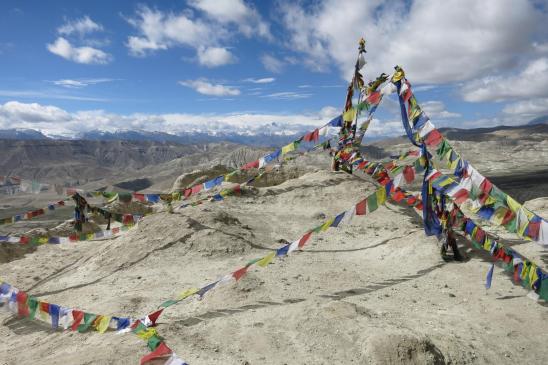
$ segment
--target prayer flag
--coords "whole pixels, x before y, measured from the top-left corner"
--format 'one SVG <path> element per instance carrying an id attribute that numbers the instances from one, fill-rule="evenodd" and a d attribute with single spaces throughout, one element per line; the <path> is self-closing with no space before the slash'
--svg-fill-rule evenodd
<path id="1" fill-rule="evenodd" d="M 490 289 L 491 287 L 493 272 L 494 268 L 494 264 L 492 264 L 487 274 L 486 281 L 485 285 L 486 289 Z"/>
<path id="2" fill-rule="evenodd" d="M 276 254 L 274 253 L 276 252 L 272 252 L 270 253 L 257 262 L 257 265 L 264 268 L 265 267 L 272 261 Z"/>

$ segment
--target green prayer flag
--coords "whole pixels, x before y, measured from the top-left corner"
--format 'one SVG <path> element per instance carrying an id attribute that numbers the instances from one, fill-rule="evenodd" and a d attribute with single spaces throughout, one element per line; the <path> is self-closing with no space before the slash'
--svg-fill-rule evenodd
<path id="1" fill-rule="evenodd" d="M 97 317 L 97 315 L 90 313 L 84 313 L 84 319 L 83 321 L 84 323 L 78 326 L 78 332 L 82 333 L 89 329 L 89 328 L 93 323 Z"/>
<path id="2" fill-rule="evenodd" d="M 367 202 L 368 212 L 372 212 L 376 210 L 378 207 L 377 201 L 377 197 L 376 193 L 371 195 L 367 198 Z"/>
<path id="3" fill-rule="evenodd" d="M 168 300 L 164 302 L 159 306 L 165 308 L 166 308 L 179 302 L 176 300 Z"/>
<path id="4" fill-rule="evenodd" d="M 162 338 L 155 334 L 148 339 L 147 344 L 150 350 L 153 351 L 157 348 L 162 341 Z"/>
<path id="5" fill-rule="evenodd" d="M 27 300 L 27 303 L 29 307 L 29 317 L 30 319 L 34 319 L 38 305 L 39 302 L 35 297 L 29 296 Z"/>
<path id="6" fill-rule="evenodd" d="M 547 277 L 540 282 L 540 287 L 539 294 L 540 298 L 545 299 L 543 300 L 548 301 L 548 277 Z"/>

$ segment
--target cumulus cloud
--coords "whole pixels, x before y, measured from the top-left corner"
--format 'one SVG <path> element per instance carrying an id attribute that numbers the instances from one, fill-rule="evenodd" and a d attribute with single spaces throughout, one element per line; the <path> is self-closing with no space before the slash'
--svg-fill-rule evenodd
<path id="1" fill-rule="evenodd" d="M 111 60 L 111 56 L 104 51 L 91 47 L 86 46 L 82 47 L 75 47 L 66 39 L 62 37 L 58 37 L 56 41 L 51 44 L 47 44 L 47 49 L 52 53 L 72 61 L 83 64 L 108 64 Z"/>
<path id="2" fill-rule="evenodd" d="M 232 53 L 228 49 L 221 47 L 208 47 L 200 46 L 197 51 L 198 61 L 200 64 L 211 68 L 233 63 L 237 60 Z"/>
<path id="3" fill-rule="evenodd" d="M 224 85 L 220 84 L 214 84 L 205 79 L 196 79 L 198 80 L 193 80 L 179 81 L 179 84 L 193 89 L 197 92 L 204 95 L 217 96 L 235 96 L 240 95 L 240 90 L 234 87 Z"/>
<path id="4" fill-rule="evenodd" d="M 456 118 L 461 116 L 461 114 L 447 111 L 444 103 L 440 101 L 428 101 L 421 104 L 421 108 L 426 112 L 429 117 L 436 119 L 441 119 Z"/>
<path id="5" fill-rule="evenodd" d="M 159 10 L 149 8 L 145 6 L 140 6 L 136 13 L 136 17 L 128 19 L 129 23 L 135 27 L 140 34 L 137 36 L 130 36 L 126 44 L 129 49 L 131 54 L 138 56 L 143 56 L 150 52 L 167 49 L 171 47 L 179 45 L 190 46 L 196 48 L 209 45 L 226 35 L 226 32 L 221 29 L 214 29 L 200 19 L 192 19 L 188 14 L 184 13 L 177 14 L 173 13 L 165 13 Z"/>
<path id="6" fill-rule="evenodd" d="M 124 115 L 98 110 L 79 111 L 74 113 L 70 113 L 57 107 L 37 104 L 27 104 L 13 101 L 0 105 L 0 128 L 11 128 L 15 125 L 21 128 L 30 128 L 37 129 L 48 135 L 55 135 L 74 136 L 79 133 L 94 130 L 114 131 L 128 128 L 152 131 L 162 131 L 171 133 L 194 132 L 227 132 L 245 134 L 252 132 L 263 132 L 268 130 L 284 134 L 298 133 L 313 126 L 319 126 L 326 123 L 337 114 L 334 107 L 323 107 L 319 112 L 294 114 L 244 113 L 208 114 L 185 114 L 181 113 L 161 114 L 145 114 L 139 113 Z"/>
<path id="7" fill-rule="evenodd" d="M 367 47 L 365 73 L 372 78 L 382 72 L 389 73 L 396 64 L 403 65 L 411 81 L 435 84 L 467 80 L 494 71 L 510 69 L 523 57 L 527 57 L 532 51 L 535 36 L 544 34 L 542 24 L 546 17 L 528 0 L 449 0 L 441 2 L 436 0 L 417 0 L 410 2 L 403 0 L 394 0 L 388 4 L 379 0 L 372 1 L 350 0 L 342 2 L 337 0 L 325 0 L 318 4 L 308 6 L 303 3 L 286 1 L 280 4 L 279 12 L 288 34 L 286 41 L 289 48 L 302 54 L 304 63 L 317 70 L 328 70 L 333 60 L 345 79 L 349 78 L 355 62 L 357 42 L 360 37 L 366 36 Z"/>
<path id="8" fill-rule="evenodd" d="M 196 50 L 199 63 L 208 67 L 215 67 L 235 62 L 236 59 L 227 48 L 219 45 L 230 39 L 237 34 L 242 34 L 247 37 L 258 36 L 271 39 L 269 26 L 255 9 L 241 0 L 194 0 L 187 3 L 198 12 L 188 9 L 184 9 L 179 12 L 166 12 L 144 6 L 138 7 L 134 16 L 126 20 L 137 29 L 138 34 L 129 36 L 126 43 L 130 53 L 135 56 L 144 56 L 153 52 L 179 46 L 189 47 Z"/>
<path id="9" fill-rule="evenodd" d="M 472 102 L 497 101 L 509 100 L 519 98 L 541 97 L 548 96 L 548 58 L 543 57 L 530 62 L 518 75 L 491 77 L 487 77 L 467 83 L 462 87 L 461 92 L 464 100 Z"/>
<path id="10" fill-rule="evenodd" d="M 0 106 L 0 118 L 5 121 L 6 127 L 17 125 L 20 123 L 27 123 L 31 124 L 44 122 L 53 124 L 67 121 L 71 119 L 71 115 L 67 112 L 55 106 L 45 106 L 35 103 L 22 103 L 15 101 L 10 101 Z"/>
<path id="11" fill-rule="evenodd" d="M 246 4 L 243 0 L 193 0 L 189 2 L 190 6 L 203 12 L 209 17 L 222 24 L 232 24 L 236 25 L 239 31 L 246 36 L 250 37 L 255 34 L 271 40 L 270 28 L 268 24 L 262 19 L 260 15 L 250 4 Z"/>
<path id="12" fill-rule="evenodd" d="M 274 73 L 281 73 L 285 65 L 283 61 L 273 56 L 268 54 L 265 54 L 261 56 L 261 61 L 266 70 L 267 70 Z"/>
<path id="13" fill-rule="evenodd" d="M 503 108 L 503 113 L 510 115 L 526 117 L 531 118 L 544 115 L 548 115 L 548 98 L 540 98 L 536 99 L 526 100 L 510 104 Z"/>
<path id="14" fill-rule="evenodd" d="M 63 25 L 56 30 L 59 34 L 67 36 L 73 34 L 78 34 L 82 36 L 86 34 L 103 30 L 103 26 L 97 23 L 92 20 L 87 15 L 82 18 L 74 20 L 69 20 Z"/>
<path id="15" fill-rule="evenodd" d="M 109 63 L 112 59 L 111 55 L 96 47 L 96 45 L 104 45 L 109 43 L 108 39 L 102 41 L 84 38 L 89 33 L 104 31 L 103 27 L 89 18 L 89 15 L 82 18 L 74 20 L 67 20 L 65 24 L 58 28 L 57 32 L 60 36 L 52 43 L 46 45 L 48 50 L 54 54 L 71 61 L 83 64 L 104 64 Z M 74 41 L 75 39 L 83 46 L 74 46 L 71 40 Z M 75 35 L 79 37 L 70 37 Z"/>

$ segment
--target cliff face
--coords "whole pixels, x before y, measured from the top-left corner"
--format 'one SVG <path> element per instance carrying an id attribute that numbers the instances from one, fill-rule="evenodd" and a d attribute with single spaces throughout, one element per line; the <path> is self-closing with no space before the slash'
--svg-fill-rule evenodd
<path id="1" fill-rule="evenodd" d="M 0 171 L 4 174 L 11 174 L 34 179 L 59 179 L 67 178 L 84 180 L 108 176 L 116 173 L 142 169 L 147 166 L 152 166 L 156 165 L 194 154 L 200 154 L 209 149 L 223 147 L 229 150 L 232 149 L 231 144 L 185 145 L 169 143 L 134 141 L 100 141 L 78 140 L 63 141 L 59 140 L 0 140 Z"/>

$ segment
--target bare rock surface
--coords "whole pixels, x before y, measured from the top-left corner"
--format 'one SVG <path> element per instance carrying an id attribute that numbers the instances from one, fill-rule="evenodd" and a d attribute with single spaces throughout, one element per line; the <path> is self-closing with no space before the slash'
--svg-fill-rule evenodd
<path id="1" fill-rule="evenodd" d="M 487 292 L 482 284 L 490 264 L 487 258 L 461 242 L 468 261 L 461 263 L 447 263 L 440 259 L 437 239 L 425 236 L 417 216 L 406 207 L 389 203 L 371 214 L 355 217 L 351 224 L 332 229 L 313 237 L 303 251 L 275 261 L 265 268 L 254 268 L 239 281 L 218 287 L 200 300 L 194 297 L 166 309 L 157 328 L 170 347 L 191 364 L 351 364 L 484 364 L 543 363 L 548 356 L 546 327 L 548 308 L 527 298 L 527 290 L 514 285 L 500 269 L 495 269 L 493 288 Z M 152 311 L 162 302 L 191 287 L 201 287 L 243 266 L 250 260 L 266 254 L 353 205 L 376 189 L 373 182 L 356 176 L 320 170 L 303 172 L 298 177 L 273 186 L 254 188 L 254 193 L 228 198 L 224 201 L 185 208 L 171 214 L 163 212 L 145 217 L 137 226 L 118 238 L 69 244 L 38 246 L 36 250 L 0 266 L 3 279 L 32 294 L 51 302 L 100 314 L 140 316 Z M 39 361 L 50 364 L 134 364 L 148 351 L 144 342 L 133 334 L 53 332 L 46 323 L 18 318 L 0 310 L 0 327 L 2 363 L 11 365 Z M 514 247 L 534 259 L 541 259 L 542 254 L 534 243 L 524 242 Z M 548 216 L 548 198 L 540 198 L 527 203 L 544 217 Z"/>

